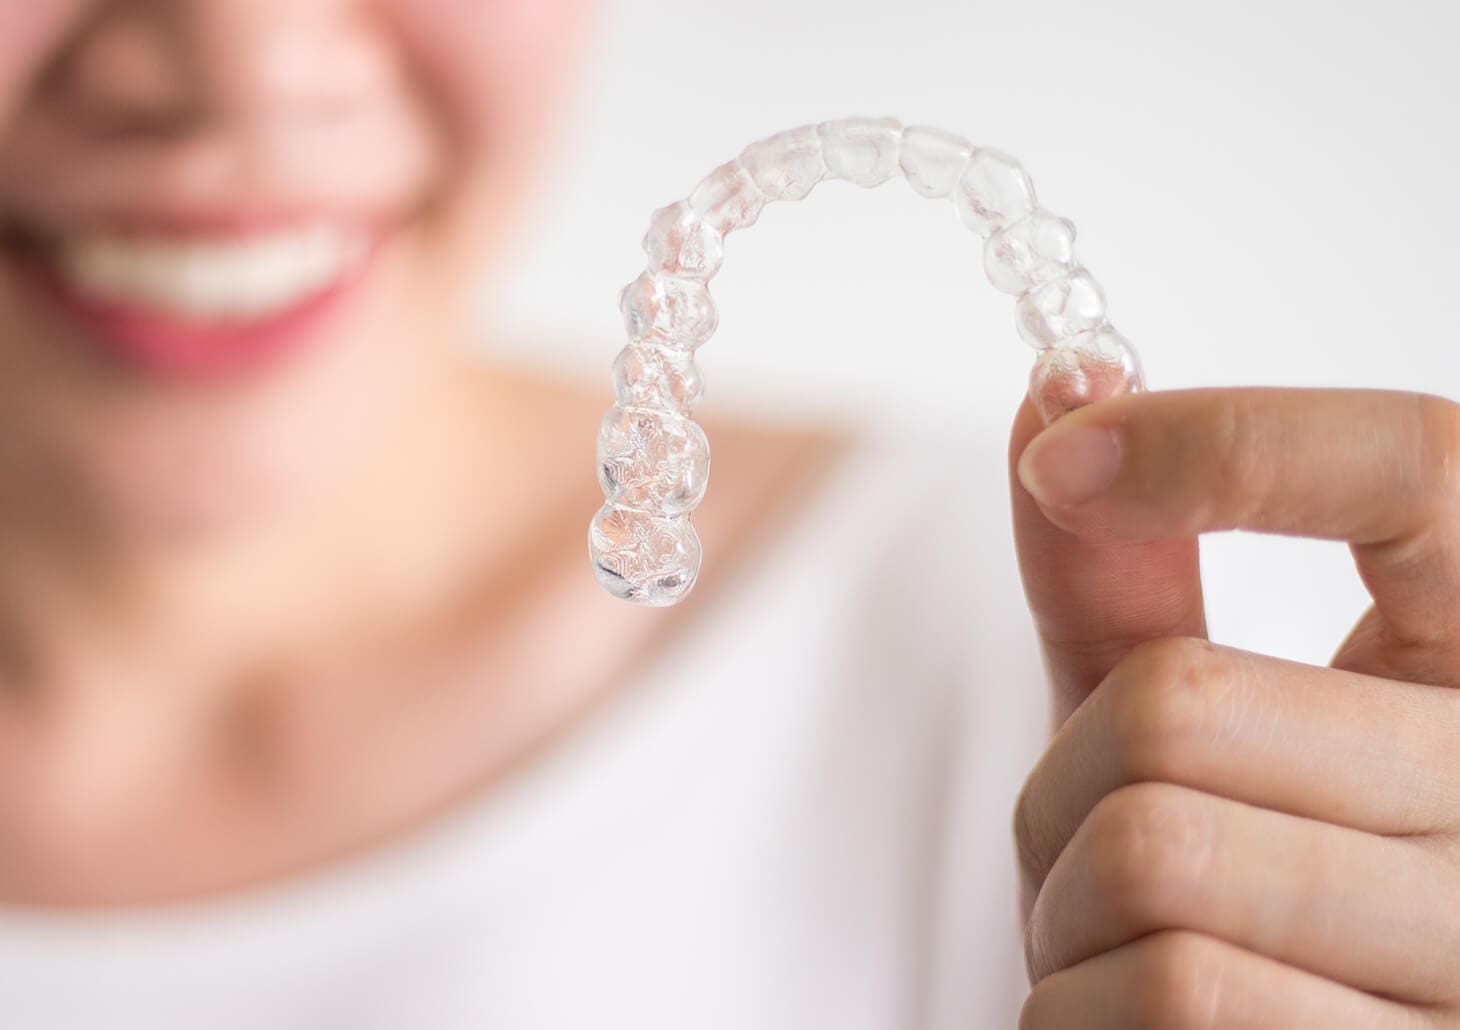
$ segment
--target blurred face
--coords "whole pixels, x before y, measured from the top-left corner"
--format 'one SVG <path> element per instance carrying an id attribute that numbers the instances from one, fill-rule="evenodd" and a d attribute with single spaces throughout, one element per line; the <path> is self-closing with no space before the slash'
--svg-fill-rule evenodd
<path id="1" fill-rule="evenodd" d="M 82 521 L 109 533 L 162 538 L 238 525 L 277 509 L 321 479 L 439 384 L 464 338 L 464 292 L 500 243 L 510 213 L 525 206 L 546 121 L 568 70 L 584 0 L 0 0 L 0 510 Z"/>

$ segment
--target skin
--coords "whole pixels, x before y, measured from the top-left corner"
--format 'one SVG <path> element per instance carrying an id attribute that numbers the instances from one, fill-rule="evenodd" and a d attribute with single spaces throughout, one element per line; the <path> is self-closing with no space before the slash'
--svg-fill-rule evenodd
<path id="1" fill-rule="evenodd" d="M 138 904 L 213 893 L 302 872 L 409 830 L 493 786 L 558 740 L 626 685 L 714 589 L 669 613 L 632 608 L 603 594 L 586 570 L 586 524 L 602 498 L 589 470 L 605 398 L 481 358 L 466 303 L 512 249 L 512 232 L 553 149 L 547 132 L 591 23 L 585 0 L 63 0 L 0 0 L 0 216 L 63 225 L 231 208 L 321 211 L 388 225 L 387 245 L 352 309 L 305 347 L 246 375 L 208 383 L 168 378 L 106 362 L 0 262 L 0 829 L 0 903 L 78 906 Z M 717 485 L 698 514 L 709 584 L 785 517 L 841 446 L 830 433 L 724 423 L 709 418 Z"/>
<path id="2" fill-rule="evenodd" d="M 1066 416 L 1045 432 L 1027 405 L 1013 427 L 1011 472 L 1022 571 L 1050 670 L 1059 730 L 1022 791 L 1014 826 L 1025 884 L 1027 962 L 1033 988 L 1022 1015 L 1022 1030 L 1362 1028 L 1374 1030 L 1460 1027 L 1460 685 L 1460 408 L 1441 398 L 1388 392 L 1243 389 L 1150 394 L 1107 401 Z M 1195 541 L 1200 532 L 1233 528 L 1346 540 L 1375 603 L 1325 669 L 1216 646 L 1206 640 Z M 1103 486 L 1095 474 L 1102 453 L 1114 455 Z"/>

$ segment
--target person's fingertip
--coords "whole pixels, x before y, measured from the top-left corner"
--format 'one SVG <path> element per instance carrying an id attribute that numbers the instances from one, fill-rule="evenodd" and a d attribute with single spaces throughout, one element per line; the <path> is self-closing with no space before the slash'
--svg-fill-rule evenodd
<path id="1" fill-rule="evenodd" d="M 1035 438 L 1025 449 L 1018 462 L 1017 469 L 1020 482 L 1042 508 L 1056 511 L 1089 503 L 1104 494 L 1114 482 L 1120 471 L 1121 451 L 1119 438 L 1113 430 L 1099 425 L 1057 423 Z"/>

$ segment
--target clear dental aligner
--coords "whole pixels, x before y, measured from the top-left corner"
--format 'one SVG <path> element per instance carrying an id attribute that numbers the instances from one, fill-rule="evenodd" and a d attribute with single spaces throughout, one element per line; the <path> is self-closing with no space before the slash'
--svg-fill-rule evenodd
<path id="1" fill-rule="evenodd" d="M 1074 224 L 1038 206 L 1030 177 L 1011 156 L 934 128 L 904 126 L 894 119 L 858 117 L 795 128 L 758 142 L 709 174 L 686 199 L 656 211 L 643 241 L 648 269 L 621 292 L 620 303 L 629 339 L 612 367 L 617 401 L 602 422 L 597 444 L 598 474 L 606 499 L 590 526 L 590 554 L 598 581 L 616 597 L 651 606 L 673 605 L 689 592 L 698 574 L 702 548 L 689 517 L 706 490 L 711 455 L 705 434 L 690 417 L 704 386 L 693 354 L 717 329 L 718 313 L 707 286 L 722 264 L 725 235 L 753 224 L 767 202 L 803 200 L 820 181 L 837 178 L 870 189 L 900 174 L 920 196 L 951 201 L 961 222 L 984 239 L 984 269 L 993 287 L 1014 297 L 1017 333 L 1039 353 L 1030 379 L 1030 396 L 1046 423 L 1093 400 L 1143 389 L 1139 360 L 1129 342 L 1108 323 L 1103 290 L 1074 256 Z"/>

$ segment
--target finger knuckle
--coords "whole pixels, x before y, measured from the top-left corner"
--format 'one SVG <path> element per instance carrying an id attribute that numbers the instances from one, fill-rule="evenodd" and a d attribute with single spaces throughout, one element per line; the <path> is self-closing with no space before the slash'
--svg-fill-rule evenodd
<path id="1" fill-rule="evenodd" d="M 1017 859 L 1022 870 L 1040 882 L 1055 858 L 1051 853 L 1053 835 L 1046 825 L 1045 813 L 1047 808 L 1035 785 L 1035 781 L 1032 776 L 1025 784 L 1016 801 L 1013 814 L 1013 834 Z"/>
<path id="2" fill-rule="evenodd" d="M 1161 783 L 1142 783 L 1121 788 L 1102 799 L 1087 818 L 1081 837 L 1082 856 L 1093 886 L 1111 913 L 1124 924 L 1146 927 L 1169 926 L 1199 902 L 1200 890 L 1211 859 L 1212 829 L 1193 792 Z"/>
<path id="3" fill-rule="evenodd" d="M 1223 971 L 1221 948 L 1210 938 L 1184 931 L 1167 931 L 1148 937 L 1143 944 L 1133 989 L 1137 997 L 1133 999 L 1145 1022 L 1141 1025 L 1162 1030 L 1214 1030 L 1220 1017 Z"/>
<path id="4" fill-rule="evenodd" d="M 1042 982 L 1034 985 L 1025 999 L 1019 1017 L 1018 1030 L 1066 1030 L 1068 1024 L 1058 1010 L 1058 999 L 1055 986 L 1047 982 Z"/>
<path id="5" fill-rule="evenodd" d="M 1203 745 L 1222 722 L 1230 688 L 1229 662 L 1223 650 L 1204 640 L 1193 638 L 1164 638 L 1139 645 L 1112 673 L 1109 717 L 1115 756 L 1127 780 L 1156 780 L 1176 778 L 1191 759 L 1192 748 Z"/>
<path id="6" fill-rule="evenodd" d="M 1224 958 L 1221 946 L 1208 937 L 1183 931 L 1164 931 L 1149 936 L 1119 953 L 1120 961 L 1109 971 L 1112 983 L 1074 985 L 1063 973 L 1044 980 L 1032 987 L 1021 1010 L 1018 1030 L 1068 1030 L 1071 1012 L 1089 1005 L 1099 1005 L 1102 1018 L 1117 1017 L 1127 1030 L 1214 1030 L 1223 1023 Z M 1077 990 L 1099 989 L 1099 997 L 1084 999 L 1074 995 Z"/>

